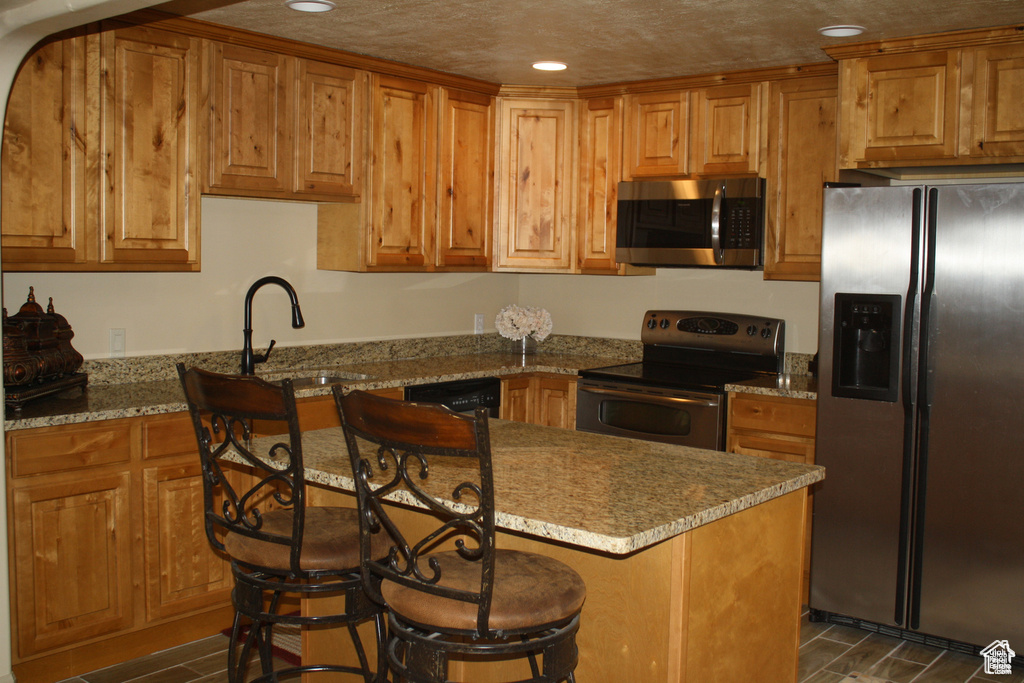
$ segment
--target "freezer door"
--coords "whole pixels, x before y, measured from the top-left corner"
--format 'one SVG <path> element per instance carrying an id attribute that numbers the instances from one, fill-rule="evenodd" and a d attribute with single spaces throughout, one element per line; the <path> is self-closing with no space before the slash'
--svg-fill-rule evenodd
<path id="1" fill-rule="evenodd" d="M 916 344 L 907 342 L 914 333 L 918 281 L 914 266 L 920 247 L 915 252 L 915 225 L 921 226 L 922 188 L 902 187 L 826 189 L 824 203 L 819 354 L 819 389 L 816 462 L 826 467 L 826 479 L 815 490 L 810 599 L 810 607 L 892 625 L 901 625 L 905 619 L 905 579 L 907 526 L 908 504 L 905 494 L 912 479 L 905 473 L 904 428 L 907 417 L 904 386 L 913 387 L 914 377 L 903 372 L 908 354 L 914 353 Z M 896 400 L 870 400 L 832 395 L 837 295 L 852 295 L 854 300 L 891 301 L 900 329 L 893 342 L 899 344 Z M 840 296 L 841 305 L 850 298 Z"/>
<path id="2" fill-rule="evenodd" d="M 921 631 L 983 646 L 1001 638 L 1024 647 L 1024 448 L 1021 433 L 1024 416 L 1024 183 L 934 188 L 929 191 L 935 202 L 934 289 L 925 324 L 927 374 L 923 388 L 930 400 L 921 409 L 927 417 L 927 454 L 922 464 L 925 486 L 921 493 L 924 505 L 920 539 L 920 593 L 912 595 L 912 627 Z"/>

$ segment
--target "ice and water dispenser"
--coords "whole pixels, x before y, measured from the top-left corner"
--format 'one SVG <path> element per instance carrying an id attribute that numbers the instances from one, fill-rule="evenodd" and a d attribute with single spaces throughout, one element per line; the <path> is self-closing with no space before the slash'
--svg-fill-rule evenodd
<path id="1" fill-rule="evenodd" d="M 836 293 L 835 298 L 835 312 L 833 348 L 832 396 L 895 402 L 898 397 L 901 300 L 900 295 L 882 295 L 847 293 Z"/>

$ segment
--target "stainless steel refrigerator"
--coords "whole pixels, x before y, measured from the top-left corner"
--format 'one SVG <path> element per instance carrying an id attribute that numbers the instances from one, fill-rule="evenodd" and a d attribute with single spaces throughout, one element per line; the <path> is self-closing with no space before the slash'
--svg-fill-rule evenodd
<path id="1" fill-rule="evenodd" d="M 818 416 L 816 462 L 826 467 L 826 479 L 815 492 L 810 597 L 813 616 L 911 637 L 937 636 L 936 643 L 962 650 L 963 644 L 984 647 L 998 639 L 1024 653 L 1024 183 L 972 185 L 826 188 L 822 248 Z"/>

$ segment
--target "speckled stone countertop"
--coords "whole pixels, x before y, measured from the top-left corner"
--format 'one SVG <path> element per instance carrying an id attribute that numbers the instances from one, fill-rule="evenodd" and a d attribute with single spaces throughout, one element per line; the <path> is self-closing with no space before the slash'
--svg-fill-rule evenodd
<path id="1" fill-rule="evenodd" d="M 613 554 L 628 554 L 755 505 L 803 488 L 824 479 L 824 468 L 753 457 L 500 420 L 489 421 L 496 496 L 496 523 L 499 528 Z M 351 468 L 341 427 L 302 433 L 306 479 L 335 489 L 353 491 Z M 449 491 L 465 478 L 455 458 L 441 458 L 431 464 L 432 489 Z M 402 490 L 391 495 L 395 502 L 413 505 L 414 501 Z"/>
<path id="2" fill-rule="evenodd" d="M 532 372 L 575 374 L 581 369 L 628 362 L 629 358 L 540 353 L 529 356 L 515 356 L 508 353 L 481 353 L 475 354 L 323 366 L 316 369 L 274 370 L 265 374 L 267 378 L 313 376 L 323 372 L 333 375 L 347 375 L 357 378 L 341 383 L 343 387 L 354 389 L 377 389 L 486 376 L 501 376 Z M 183 411 L 187 409 L 177 378 L 113 384 L 90 385 L 83 394 L 77 390 L 26 405 L 20 413 L 8 415 L 4 422 L 5 431 Z M 298 398 L 329 394 L 330 386 L 299 388 L 295 392 Z"/>
<path id="3" fill-rule="evenodd" d="M 729 391 L 783 397 L 816 400 L 817 396 L 817 378 L 807 375 L 784 374 L 776 377 L 766 377 L 739 383 L 726 385 L 725 389 Z"/>

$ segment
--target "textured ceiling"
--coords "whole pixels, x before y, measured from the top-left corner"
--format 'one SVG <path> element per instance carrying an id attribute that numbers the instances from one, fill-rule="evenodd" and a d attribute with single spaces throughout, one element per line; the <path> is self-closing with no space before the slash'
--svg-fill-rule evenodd
<path id="1" fill-rule="evenodd" d="M 286 8 L 282 0 L 172 0 L 157 9 L 226 25 L 503 84 L 578 86 L 827 61 L 822 45 L 941 32 L 951 30 L 1024 23 L 1024 0 L 423 0 L 336 0 L 336 11 L 307 15 Z M 823 38 L 815 29 L 831 24 L 858 24 L 868 28 L 862 36 L 851 39 Z M 536 60 L 563 60 L 570 68 L 560 73 L 539 73 L 529 66 Z"/>

